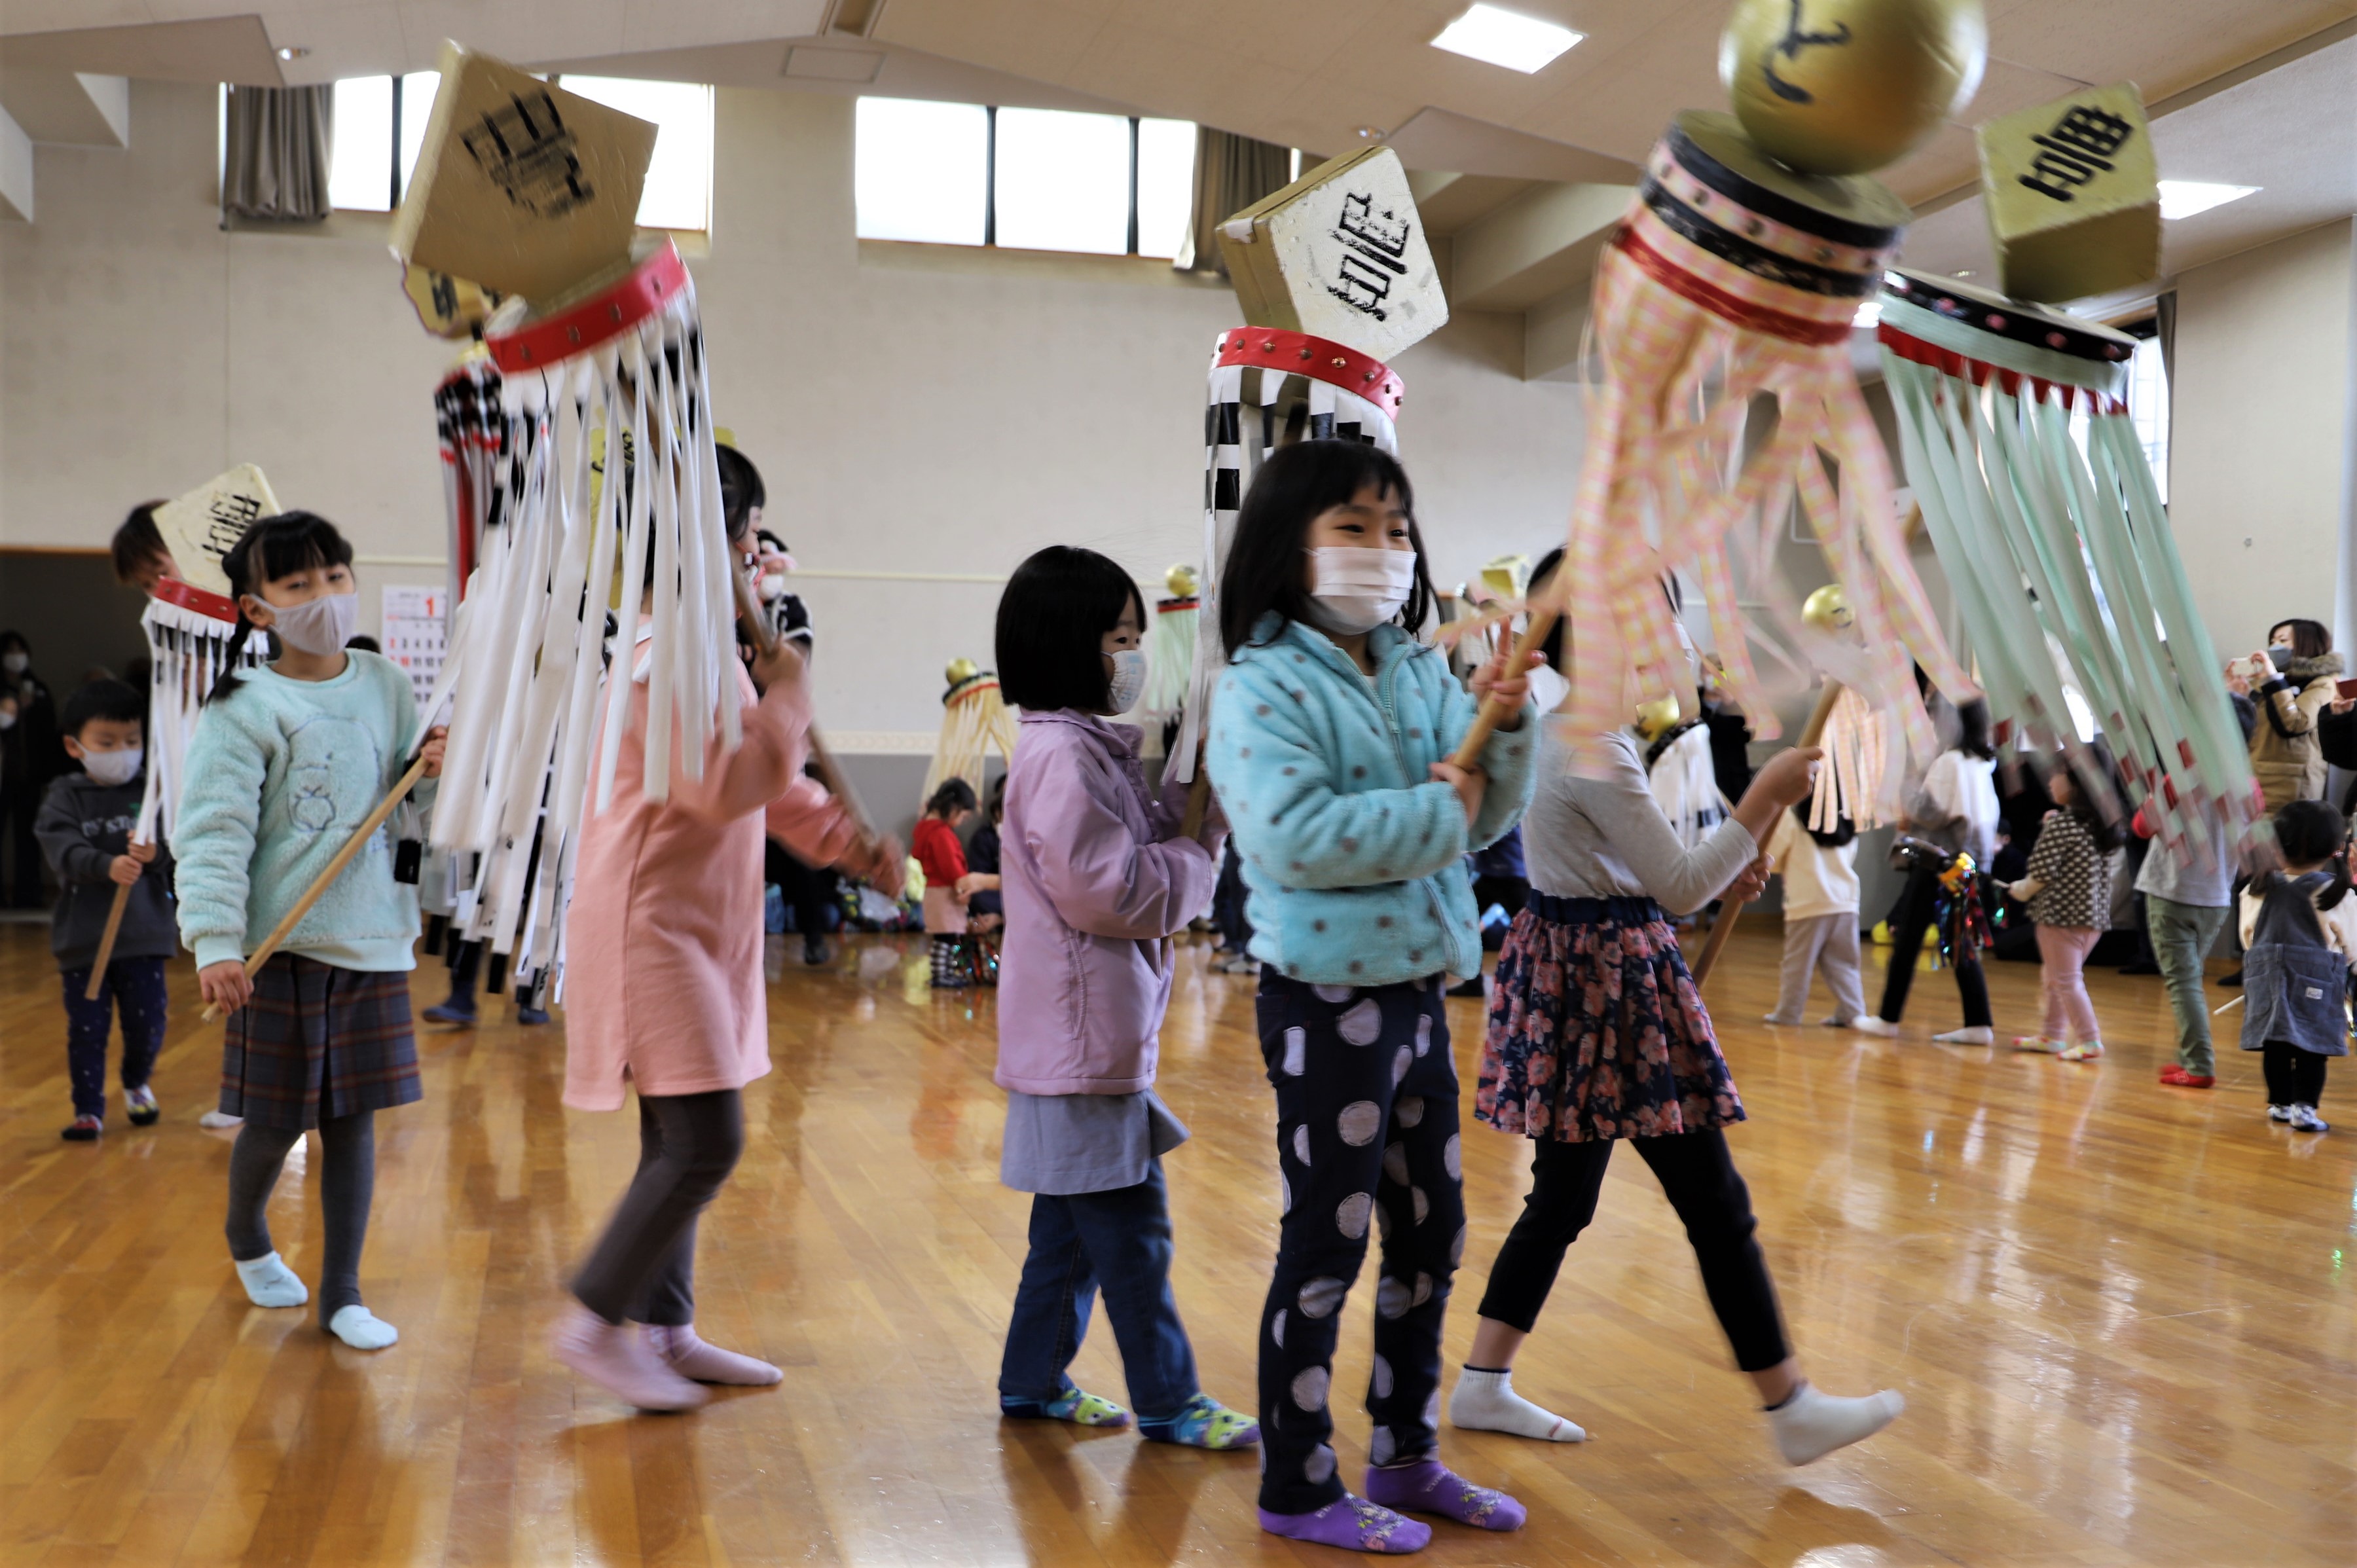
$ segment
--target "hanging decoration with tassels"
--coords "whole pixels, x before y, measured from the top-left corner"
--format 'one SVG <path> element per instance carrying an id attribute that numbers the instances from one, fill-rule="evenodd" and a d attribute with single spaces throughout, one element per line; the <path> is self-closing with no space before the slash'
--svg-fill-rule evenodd
<path id="1" fill-rule="evenodd" d="M 995 746 L 1003 761 L 1010 761 L 1020 733 L 1016 716 L 1004 701 L 996 673 L 980 668 L 972 659 L 961 658 L 952 661 L 943 673 L 948 685 L 942 698 L 944 714 L 936 749 L 925 779 L 919 810 L 952 777 L 964 779 L 980 801 L 983 798 L 987 753 Z"/>
<path id="2" fill-rule="evenodd" d="M 1170 567 L 1165 576 L 1166 596 L 1156 600 L 1151 624 L 1146 634 L 1149 672 L 1146 687 L 1135 715 L 1146 731 L 1146 756 L 1162 752 L 1164 730 L 1179 719 L 1190 685 L 1196 639 L 1201 617 L 1201 577 L 1195 566 L 1180 563 Z"/>

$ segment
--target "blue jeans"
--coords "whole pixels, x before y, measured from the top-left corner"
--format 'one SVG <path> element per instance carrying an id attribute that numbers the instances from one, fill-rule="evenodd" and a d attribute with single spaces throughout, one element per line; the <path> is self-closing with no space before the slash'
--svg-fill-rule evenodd
<path id="1" fill-rule="evenodd" d="M 1132 1409 L 1141 1421 L 1169 1419 L 1200 1391 L 1195 1363 L 1168 1280 L 1175 1248 L 1165 1181 L 1158 1158 L 1150 1163 L 1148 1179 L 1133 1187 L 1087 1194 L 1034 1196 L 1028 1254 L 1016 1297 L 998 1386 L 1003 1397 L 1044 1402 L 1059 1398 L 1069 1384 L 1067 1369 L 1085 1337 L 1093 1299 L 1100 1291 L 1124 1361 Z"/>
<path id="2" fill-rule="evenodd" d="M 119 1077 L 125 1090 L 145 1087 L 165 1034 L 167 996 L 163 958 L 115 958 L 110 962 L 97 1002 L 85 998 L 91 972 L 89 965 L 61 972 L 63 999 L 68 1019 L 69 1073 L 76 1115 L 104 1116 L 106 1048 L 113 1015 L 119 1014 L 124 1041 Z"/>

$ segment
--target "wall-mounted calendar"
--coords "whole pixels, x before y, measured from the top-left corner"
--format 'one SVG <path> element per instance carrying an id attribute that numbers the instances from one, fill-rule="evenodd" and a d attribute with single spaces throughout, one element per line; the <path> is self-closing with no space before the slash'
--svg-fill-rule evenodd
<path id="1" fill-rule="evenodd" d="M 416 700 L 422 705 L 431 697 L 447 650 L 447 589 L 437 586 L 387 585 L 382 587 L 382 652 L 408 672 Z"/>

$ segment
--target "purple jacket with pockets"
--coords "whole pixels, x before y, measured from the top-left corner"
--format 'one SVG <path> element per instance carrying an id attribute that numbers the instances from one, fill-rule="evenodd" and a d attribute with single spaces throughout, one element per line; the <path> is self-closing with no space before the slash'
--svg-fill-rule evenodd
<path id="1" fill-rule="evenodd" d="M 998 1086 L 1036 1095 L 1127 1094 L 1151 1087 L 1156 1075 L 1159 1027 L 1169 998 L 1173 934 L 1206 908 L 1217 879 L 1218 860 L 1200 842 L 1178 836 L 1185 789 L 1160 802 L 1150 795 L 1138 757 L 1141 731 L 1073 710 L 1022 713 L 1020 738 L 1009 767 L 1001 839 L 1006 925 L 1000 966 Z"/>

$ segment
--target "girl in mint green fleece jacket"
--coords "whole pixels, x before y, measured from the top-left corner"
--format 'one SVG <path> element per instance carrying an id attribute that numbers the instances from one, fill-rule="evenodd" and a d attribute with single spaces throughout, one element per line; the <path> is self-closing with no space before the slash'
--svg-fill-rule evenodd
<path id="1" fill-rule="evenodd" d="M 1456 1077 L 1443 998 L 1448 973 L 1479 973 L 1481 949 L 1464 855 L 1498 839 L 1519 820 L 1532 792 L 1534 751 L 1523 677 L 1493 661 L 1466 692 L 1440 652 L 1415 639 L 1433 603 L 1406 476 L 1393 457 L 1355 441 L 1312 440 L 1277 450 L 1263 463 L 1243 502 L 1220 588 L 1221 630 L 1229 659 L 1210 714 L 1209 768 L 1241 856 L 1261 974 L 1257 1027 L 1277 1103 L 1282 1230 L 1260 1337 L 1261 1524 L 1275 1534 L 1368 1552 L 1415 1551 L 1431 1531 L 1406 1512 L 1436 1513 L 1483 1530 L 1518 1529 L 1524 1510 L 1512 1497 L 1457 1478 L 1437 1460 L 1440 1337 L 1451 1278 L 1465 1246 Z M 1339 1476 L 1328 1405 L 1338 1322 L 1373 1228 L 1382 1235 L 1366 1495 L 1351 1495 Z M 1513 708 L 1470 773 L 1448 762 L 1491 692 Z"/>
<path id="2" fill-rule="evenodd" d="M 221 563 L 238 596 L 240 622 L 230 662 L 257 628 L 270 630 L 275 660 L 262 669 L 225 674 L 205 703 L 189 751 L 175 841 L 181 940 L 196 953 L 204 996 L 227 1013 L 220 1111 L 243 1120 L 230 1162 L 227 1237 L 236 1271 L 251 1302 L 264 1308 L 301 1305 L 309 1292 L 273 1248 L 264 1212 L 287 1151 L 311 1127 L 321 1134 L 320 1197 L 325 1233 L 317 1309 L 321 1326 L 358 1349 L 385 1348 L 398 1333 L 361 1305 L 358 1272 L 373 1190 L 373 1113 L 422 1097 L 406 988 L 418 927 L 414 889 L 395 880 L 390 832 L 382 828 L 299 922 L 282 949 L 249 977 L 245 961 L 421 751 L 438 775 L 442 732 L 423 735 L 406 672 L 377 654 L 346 650 L 358 605 L 350 545 L 326 520 L 300 511 L 259 519 Z"/>

